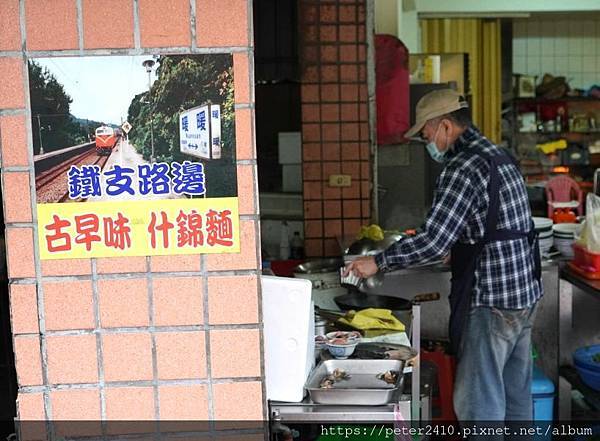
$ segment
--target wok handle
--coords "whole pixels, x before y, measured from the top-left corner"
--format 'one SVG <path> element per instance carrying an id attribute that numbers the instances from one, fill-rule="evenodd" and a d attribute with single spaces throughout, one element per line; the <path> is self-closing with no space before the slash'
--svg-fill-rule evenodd
<path id="1" fill-rule="evenodd" d="M 415 295 L 412 300 L 412 303 L 418 303 L 430 301 L 435 301 L 440 299 L 440 293 L 438 292 L 433 292 L 431 293 L 426 293 Z"/>
<path id="2" fill-rule="evenodd" d="M 347 313 L 344 311 L 339 311 L 324 309 L 317 306 L 315 306 L 314 309 L 316 314 L 320 315 L 321 317 L 326 319 L 335 321 L 340 318 L 344 317 Z"/>

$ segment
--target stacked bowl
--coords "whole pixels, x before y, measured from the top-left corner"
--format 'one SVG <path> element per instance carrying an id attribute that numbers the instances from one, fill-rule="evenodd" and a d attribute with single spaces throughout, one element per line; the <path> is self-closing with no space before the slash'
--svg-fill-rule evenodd
<path id="1" fill-rule="evenodd" d="M 338 359 L 347 359 L 354 351 L 360 341 L 361 335 L 358 331 L 352 331 L 348 332 L 344 331 L 335 331 L 326 334 L 326 346 L 332 356 Z"/>
<path id="2" fill-rule="evenodd" d="M 564 256 L 570 258 L 574 257 L 573 245 L 575 241 L 575 237 L 581 225 L 574 223 L 560 223 L 553 226 L 554 244 L 555 248 Z"/>
<path id="3" fill-rule="evenodd" d="M 534 226 L 537 233 L 538 233 L 540 253 L 543 255 L 548 254 L 553 244 L 553 223 L 552 219 L 543 217 L 533 217 Z"/>
<path id="4" fill-rule="evenodd" d="M 584 383 L 596 391 L 600 391 L 600 345 L 595 345 L 591 346 L 588 346 L 577 349 L 573 355 L 573 359 L 575 367 Z"/>

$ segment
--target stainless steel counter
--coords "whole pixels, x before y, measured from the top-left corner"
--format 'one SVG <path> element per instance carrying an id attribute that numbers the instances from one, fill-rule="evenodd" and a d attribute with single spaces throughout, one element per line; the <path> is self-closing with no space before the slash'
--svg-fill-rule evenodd
<path id="1" fill-rule="evenodd" d="M 326 422 L 395 422 L 395 409 L 397 409 L 405 420 L 411 420 L 411 402 L 410 395 L 401 395 L 396 403 L 392 403 L 382 406 L 348 406 L 320 405 L 309 402 L 295 403 L 269 402 L 269 409 L 270 419 L 273 421 L 279 421 L 283 423 L 296 422 L 317 422 L 321 423 Z M 422 399 L 423 407 L 428 408 L 429 397 L 423 396 Z M 429 420 L 426 415 L 422 415 L 425 421 Z"/>

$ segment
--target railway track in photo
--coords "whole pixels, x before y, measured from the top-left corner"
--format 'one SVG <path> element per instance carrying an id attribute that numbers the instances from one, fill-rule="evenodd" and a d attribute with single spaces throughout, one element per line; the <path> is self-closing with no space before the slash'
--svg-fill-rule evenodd
<path id="1" fill-rule="evenodd" d="M 78 153 L 52 166 L 40 173 L 36 175 L 36 195 L 37 203 L 49 203 L 64 202 L 69 200 L 68 181 L 67 173 L 71 166 L 94 165 L 98 165 L 102 171 L 110 156 L 106 155 L 101 156 L 97 154 L 94 148 L 90 148 L 82 153 Z"/>

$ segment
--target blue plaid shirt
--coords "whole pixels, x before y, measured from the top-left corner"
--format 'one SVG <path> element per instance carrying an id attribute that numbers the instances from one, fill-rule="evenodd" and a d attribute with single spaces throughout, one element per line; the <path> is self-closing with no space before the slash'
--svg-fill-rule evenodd
<path id="1" fill-rule="evenodd" d="M 448 152 L 444 168 L 437 181 L 433 205 L 423 225 L 415 236 L 400 240 L 375 257 L 378 268 L 383 271 L 435 260 L 444 257 L 456 242 L 473 244 L 483 239 L 489 202 L 488 188 L 489 178 L 489 163 L 479 155 L 466 154 L 467 149 L 481 149 L 491 155 L 501 155 L 501 150 L 486 138 L 475 127 L 469 127 L 454 144 L 454 148 Z M 521 309 L 533 305 L 542 295 L 542 288 L 534 276 L 534 260 L 527 238 L 513 240 L 489 242 L 484 246 L 476 267 L 472 306 L 490 306 L 507 309 Z M 511 229 L 526 232 L 531 229 L 531 214 L 525 185 L 519 170 L 513 164 L 499 166 L 500 204 L 497 225 L 497 229 Z"/>

